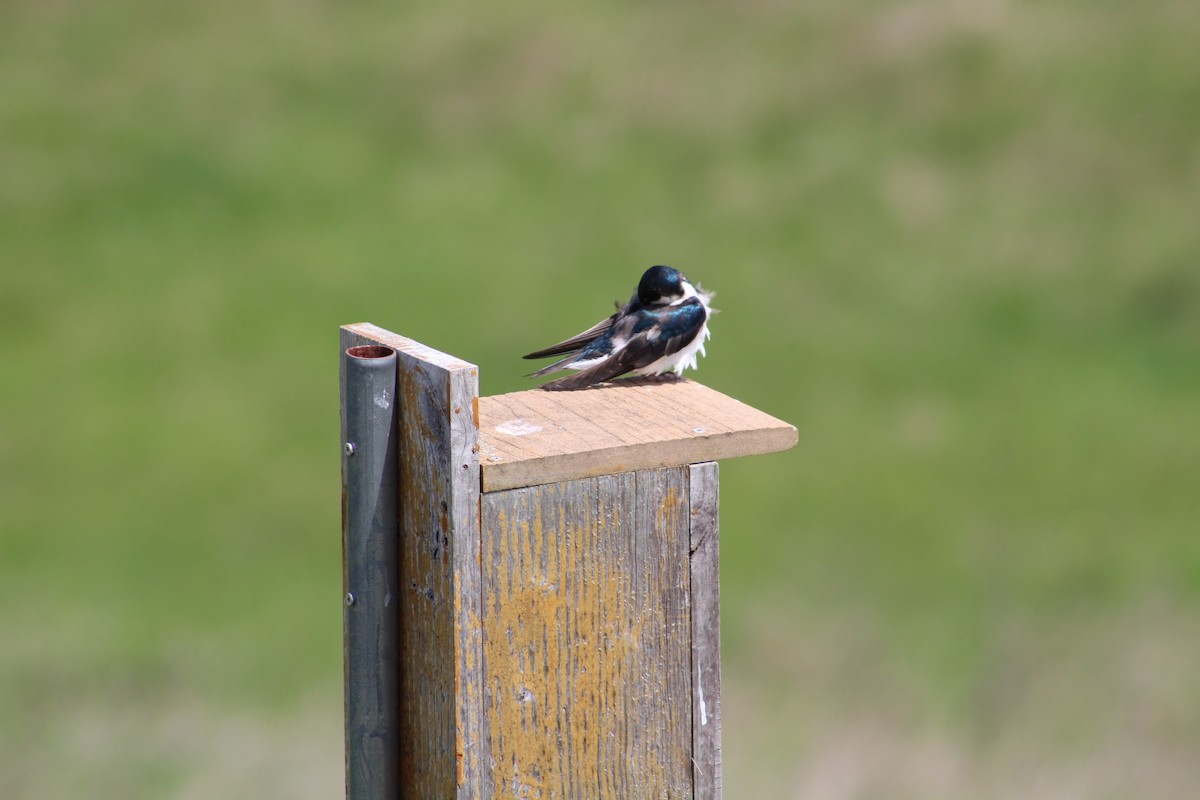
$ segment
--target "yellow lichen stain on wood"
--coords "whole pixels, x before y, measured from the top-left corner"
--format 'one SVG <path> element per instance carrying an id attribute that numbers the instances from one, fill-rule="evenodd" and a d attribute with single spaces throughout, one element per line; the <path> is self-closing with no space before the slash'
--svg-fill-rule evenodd
<path id="1" fill-rule="evenodd" d="M 655 472 L 649 490 L 664 493 L 635 513 L 639 501 L 632 475 L 586 479 L 485 495 L 482 504 L 483 565 L 483 646 L 487 685 L 485 701 L 496 797 L 690 797 L 690 647 L 686 592 L 687 545 L 686 490 Z"/>
<path id="2" fill-rule="evenodd" d="M 664 529 L 673 524 L 682 508 L 681 500 L 675 486 L 669 486 L 661 503 L 657 509 L 657 519 L 660 529 Z"/>
<path id="3" fill-rule="evenodd" d="M 495 564 L 499 576 L 497 601 L 485 607 L 485 658 L 489 666 L 488 678 L 492 695 L 491 731 L 494 763 L 512 765 L 497 776 L 497 792 L 502 796 L 527 797 L 542 796 L 547 778 L 537 766 L 548 762 L 550 754 L 541 732 L 543 717 L 556 702 L 546 678 L 558 671 L 557 651 L 531 639 L 532 633 L 552 630 L 564 604 L 548 577 L 547 564 L 539 559 L 547 543 L 545 522 L 539 507 L 530 518 L 524 517 L 512 524 L 507 514 L 500 513 L 499 562 Z"/>

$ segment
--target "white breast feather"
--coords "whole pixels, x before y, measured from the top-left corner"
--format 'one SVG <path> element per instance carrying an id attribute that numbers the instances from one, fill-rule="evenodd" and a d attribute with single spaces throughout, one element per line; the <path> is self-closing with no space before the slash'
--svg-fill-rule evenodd
<path id="1" fill-rule="evenodd" d="M 710 302 L 715 293 L 695 289 L 690 283 L 684 281 L 684 295 L 670 305 L 677 305 L 692 297 L 698 297 L 705 311 L 705 321 L 696 337 L 678 352 L 663 357 L 642 368 L 635 370 L 635 374 L 645 376 L 662 374 L 673 371 L 681 375 L 684 369 L 697 369 L 697 357 L 705 355 L 705 341 L 712 335 L 706 324 L 711 314 Z"/>

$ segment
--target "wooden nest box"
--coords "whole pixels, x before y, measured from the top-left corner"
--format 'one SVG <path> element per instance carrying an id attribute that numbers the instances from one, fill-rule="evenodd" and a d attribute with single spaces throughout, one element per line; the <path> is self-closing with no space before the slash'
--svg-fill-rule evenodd
<path id="1" fill-rule="evenodd" d="M 368 323 L 341 328 L 342 367 L 347 784 L 348 798 L 717 798 L 721 795 L 718 573 L 718 459 L 785 450 L 797 442 L 796 428 L 695 382 L 622 384 L 575 392 L 526 391 L 479 398 L 477 367 Z M 362 431 L 369 417 L 386 441 Z"/>

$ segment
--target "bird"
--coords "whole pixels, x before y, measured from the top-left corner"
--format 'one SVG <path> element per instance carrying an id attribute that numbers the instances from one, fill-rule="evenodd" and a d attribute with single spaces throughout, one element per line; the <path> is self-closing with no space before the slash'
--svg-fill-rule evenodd
<path id="1" fill-rule="evenodd" d="M 686 368 L 696 369 L 697 355 L 705 355 L 705 341 L 711 336 L 707 323 L 715 310 L 709 306 L 714 294 L 695 285 L 679 269 L 657 264 L 647 269 L 640 279 L 636 292 L 626 304 L 616 303 L 617 312 L 584 331 L 557 344 L 524 355 L 525 360 L 556 356 L 564 357 L 530 374 L 533 379 L 566 369 L 579 370 L 576 374 L 545 383 L 540 388 L 551 391 L 584 389 L 631 372 L 640 376 L 668 376 L 677 380 Z"/>

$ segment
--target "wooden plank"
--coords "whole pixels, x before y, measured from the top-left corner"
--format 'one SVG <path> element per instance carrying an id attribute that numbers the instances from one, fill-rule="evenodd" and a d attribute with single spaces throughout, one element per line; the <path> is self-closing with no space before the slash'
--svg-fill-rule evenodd
<path id="1" fill-rule="evenodd" d="M 533 390 L 479 398 L 481 482 L 485 492 L 620 472 L 690 464 L 719 459 L 787 450 L 798 441 L 795 427 L 692 380 L 661 384 L 637 379 L 577 392 L 548 392 Z"/>
<path id="2" fill-rule="evenodd" d="M 617 541 L 623 547 L 614 566 L 619 574 L 622 560 L 631 564 L 631 591 L 616 598 L 618 606 L 601 609 L 602 620 L 623 618 L 621 601 L 627 602 L 637 624 L 628 631 L 638 644 L 630 652 L 628 662 L 615 661 L 626 670 L 614 672 L 607 684 L 616 689 L 624 704 L 625 726 L 634 725 L 639 734 L 650 728 L 655 734 L 625 741 L 626 781 L 614 787 L 613 797 L 692 797 L 691 684 L 690 655 L 691 638 L 689 568 L 690 524 L 687 467 L 637 472 L 633 535 Z M 628 645 L 618 640 L 624 632 L 618 629 L 608 640 L 619 653 Z"/>
<path id="3" fill-rule="evenodd" d="M 556 797 L 584 797 L 594 794 L 598 765 L 595 711 L 598 680 L 594 651 L 600 588 L 595 580 L 599 526 L 596 517 L 595 481 L 575 485 L 557 484 L 499 495 L 484 495 L 484 651 L 489 683 L 485 691 L 494 768 L 493 782 L 497 798 Z"/>
<path id="4" fill-rule="evenodd" d="M 722 797 L 721 756 L 721 691 L 719 601 L 718 495 L 719 467 L 715 461 L 690 466 L 691 539 L 690 586 L 692 609 L 692 627 L 693 713 L 692 717 L 694 788 L 696 800 L 718 800 Z"/>
<path id="5" fill-rule="evenodd" d="M 483 638 L 488 683 L 485 694 L 496 798 L 567 798 L 692 797 L 691 634 L 688 575 L 690 540 L 687 467 L 546 484 L 483 495 Z"/>
<path id="6" fill-rule="evenodd" d="M 475 366 L 373 325 L 359 324 L 342 328 L 342 347 L 380 343 L 398 351 L 400 543 L 399 547 L 400 709 L 401 782 L 405 797 L 440 798 L 489 796 L 491 771 L 487 763 L 485 718 L 482 712 L 482 642 L 480 625 L 479 496 L 476 408 L 479 372 Z"/>

